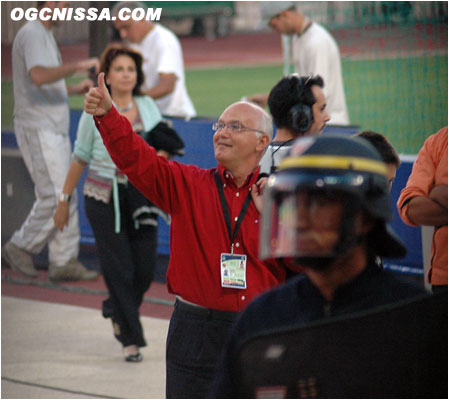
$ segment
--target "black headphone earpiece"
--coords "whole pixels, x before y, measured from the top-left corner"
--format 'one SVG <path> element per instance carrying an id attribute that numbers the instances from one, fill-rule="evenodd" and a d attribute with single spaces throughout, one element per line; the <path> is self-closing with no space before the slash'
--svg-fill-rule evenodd
<path id="1" fill-rule="evenodd" d="M 311 107 L 307 105 L 302 103 L 298 103 L 291 107 L 289 111 L 292 123 L 292 128 L 293 130 L 302 134 L 309 130 L 312 124 L 313 120 L 313 115 Z M 298 102 L 300 102 L 303 96 L 305 89 L 305 85 L 303 85 L 301 78 L 297 78 L 298 80 Z"/>

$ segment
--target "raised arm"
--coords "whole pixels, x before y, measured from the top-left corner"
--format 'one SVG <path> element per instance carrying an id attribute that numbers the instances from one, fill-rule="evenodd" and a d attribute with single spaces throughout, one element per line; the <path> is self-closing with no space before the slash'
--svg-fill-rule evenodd
<path id="1" fill-rule="evenodd" d="M 99 62 L 97 58 L 92 58 L 80 61 L 71 63 L 65 63 L 59 66 L 53 67 L 36 66 L 30 69 L 29 74 L 33 82 L 36 86 L 40 86 L 43 84 L 55 82 L 61 79 L 69 76 L 77 72 L 83 72 L 88 70 L 93 67 L 98 71 L 99 66 Z"/>
<path id="2" fill-rule="evenodd" d="M 112 106 L 112 100 L 110 96 L 109 92 L 105 84 L 104 77 L 105 74 L 103 72 L 98 75 L 98 87 L 94 87 L 89 90 L 85 97 L 84 104 L 84 109 L 86 113 L 99 117 L 103 116 L 111 110 Z"/>
<path id="3" fill-rule="evenodd" d="M 177 200 L 175 184 L 181 182 L 186 180 L 174 179 L 175 175 L 183 175 L 185 167 L 175 162 L 169 162 L 162 157 L 158 156 L 155 149 L 147 144 L 139 135 L 134 132 L 128 119 L 118 113 L 116 109 L 112 106 L 112 102 L 104 81 L 104 76 L 102 72 L 98 78 L 98 87 L 90 90 L 85 97 L 84 108 L 85 112 L 94 116 L 96 126 L 101 135 L 106 148 L 117 168 L 121 170 L 141 193 L 165 212 L 171 213 L 174 206 L 181 206 Z"/>

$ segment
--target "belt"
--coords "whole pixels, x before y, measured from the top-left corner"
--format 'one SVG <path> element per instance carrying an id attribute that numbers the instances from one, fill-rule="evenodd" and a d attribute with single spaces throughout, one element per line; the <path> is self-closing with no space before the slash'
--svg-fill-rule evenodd
<path id="1" fill-rule="evenodd" d="M 201 317 L 205 319 L 212 319 L 230 321 L 230 322 L 234 321 L 237 316 L 237 312 L 224 311 L 206 308 L 201 306 L 195 305 L 190 304 L 177 297 L 175 303 L 175 308 L 181 311 L 190 313 Z"/>

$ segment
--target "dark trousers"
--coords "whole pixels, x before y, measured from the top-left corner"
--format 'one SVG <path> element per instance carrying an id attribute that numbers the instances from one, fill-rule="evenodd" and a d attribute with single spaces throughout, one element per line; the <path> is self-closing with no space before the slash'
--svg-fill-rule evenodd
<path id="1" fill-rule="evenodd" d="M 431 288 L 432 288 L 432 292 L 433 294 L 446 293 L 448 292 L 448 285 L 432 285 Z"/>
<path id="2" fill-rule="evenodd" d="M 115 234 L 114 211 L 112 199 L 108 205 L 85 195 L 85 209 L 95 237 L 98 254 L 105 282 L 110 296 L 103 302 L 103 317 L 112 318 L 120 325 L 121 335 L 117 338 L 124 346 L 135 345 L 142 347 L 146 345 L 140 320 L 139 308 L 143 300 L 144 294 L 149 287 L 153 279 L 157 253 L 157 227 L 151 226 L 140 226 L 139 229 L 135 229 L 131 214 L 127 202 L 125 185 L 119 185 L 119 194 L 121 218 L 121 231 Z"/>
<path id="3" fill-rule="evenodd" d="M 166 398 L 207 398 L 215 374 L 217 363 L 237 313 L 215 311 L 217 310 L 203 309 L 189 305 L 176 299 L 175 307 L 170 321 L 166 349 Z"/>

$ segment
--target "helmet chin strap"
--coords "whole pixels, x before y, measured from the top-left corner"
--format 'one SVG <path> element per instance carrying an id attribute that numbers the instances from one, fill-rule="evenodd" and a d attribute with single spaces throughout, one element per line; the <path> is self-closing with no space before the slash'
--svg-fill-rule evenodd
<path id="1" fill-rule="evenodd" d="M 348 254 L 351 249 L 355 247 L 362 242 L 363 236 L 359 235 L 353 236 L 351 240 L 347 240 L 343 239 L 339 241 L 335 247 L 335 249 L 332 255 L 325 257 L 295 257 L 294 261 L 297 265 L 308 267 L 317 271 L 320 270 L 324 270 L 333 264 L 334 264 L 337 259 L 343 257 Z"/>
<path id="2" fill-rule="evenodd" d="M 335 247 L 333 254 L 326 257 L 295 257 L 294 262 L 298 265 L 311 268 L 317 271 L 324 270 L 330 266 L 335 263 L 336 260 L 348 254 L 351 249 L 352 249 L 362 242 L 364 236 L 358 235 L 357 236 L 353 235 L 352 239 L 348 240 L 343 239 L 339 241 Z"/>

